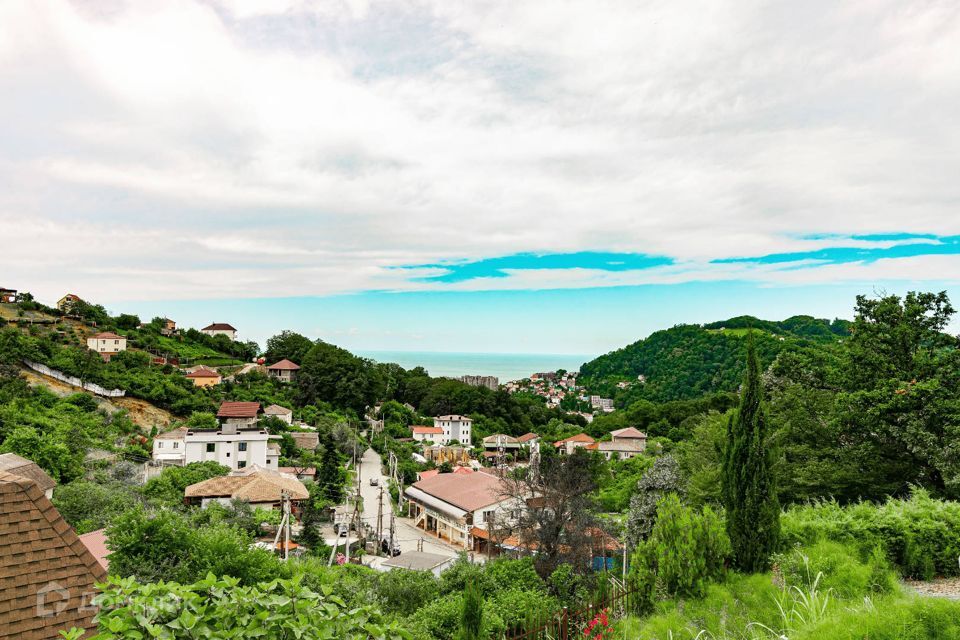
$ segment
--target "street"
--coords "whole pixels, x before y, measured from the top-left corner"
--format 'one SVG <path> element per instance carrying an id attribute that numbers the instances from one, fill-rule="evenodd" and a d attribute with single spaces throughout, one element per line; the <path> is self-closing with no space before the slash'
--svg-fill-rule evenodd
<path id="1" fill-rule="evenodd" d="M 378 501 L 381 489 L 383 493 L 383 534 L 389 536 L 390 516 L 392 510 L 387 481 L 387 477 L 382 475 L 382 463 L 380 455 L 372 449 L 367 449 L 362 457 L 360 466 L 361 482 L 361 493 L 364 503 L 363 519 L 376 529 L 377 523 Z M 423 539 L 423 551 L 451 557 L 455 557 L 460 549 L 439 540 L 414 527 L 409 519 L 398 515 L 395 519 L 394 541 L 398 542 L 402 553 L 417 550 L 419 541 Z M 370 486 L 370 477 L 378 478 L 379 486 Z"/>

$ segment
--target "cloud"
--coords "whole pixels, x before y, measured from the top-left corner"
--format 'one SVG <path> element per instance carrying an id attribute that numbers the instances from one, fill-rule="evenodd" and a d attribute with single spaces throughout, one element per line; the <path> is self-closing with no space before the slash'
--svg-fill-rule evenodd
<path id="1" fill-rule="evenodd" d="M 421 0 L 327 2 L 242 0 L 82 3 L 6 0 L 0 11 L 0 230 L 17 241 L 0 253 L 0 270 L 13 284 L 53 298 L 68 289 L 109 299 L 294 295 L 376 290 L 579 287 L 731 278 L 783 284 L 878 277 L 957 279 L 955 259 L 917 248 L 960 233 L 956 105 L 960 96 L 960 8 L 947 4 L 886 0 L 871 3 L 637 2 L 617 1 L 451 3 Z M 543 264 L 589 253 L 662 257 L 665 263 L 598 268 L 588 260 Z M 772 266 L 772 255 L 793 265 Z"/>

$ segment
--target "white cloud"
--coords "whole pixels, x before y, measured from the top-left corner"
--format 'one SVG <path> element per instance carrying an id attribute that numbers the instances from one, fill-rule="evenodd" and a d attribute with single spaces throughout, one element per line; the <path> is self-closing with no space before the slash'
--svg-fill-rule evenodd
<path id="1" fill-rule="evenodd" d="M 832 240 L 801 240 L 802 235 L 892 232 L 959 234 L 960 142 L 954 111 L 960 95 L 960 8 L 946 3 L 887 1 L 864 3 L 651 2 L 602 1 L 457 3 L 428 1 L 260 2 L 255 0 L 118 2 L 110 6 L 5 0 L 0 7 L 0 227 L 19 239 L 0 254 L 0 271 L 16 285 L 52 297 L 65 289 L 90 290 L 109 299 L 315 294 L 374 289 L 589 286 L 734 277 L 787 284 L 881 277 L 952 280 L 960 274 L 956 260 L 928 258 L 786 271 L 770 267 L 709 264 L 717 258 L 831 247 Z M 506 278 L 441 285 L 408 280 L 419 273 L 389 267 L 503 255 L 582 250 L 641 252 L 676 257 L 680 266 L 640 272 L 517 272 Z"/>

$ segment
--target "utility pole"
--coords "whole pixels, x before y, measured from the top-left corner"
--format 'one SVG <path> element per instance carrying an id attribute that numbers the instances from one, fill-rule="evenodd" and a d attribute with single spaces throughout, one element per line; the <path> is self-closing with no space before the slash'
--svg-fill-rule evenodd
<path id="1" fill-rule="evenodd" d="M 377 536 L 376 543 L 379 549 L 382 539 L 383 513 L 383 487 L 381 486 L 379 491 L 378 502 L 377 529 Z M 392 548 L 387 552 L 392 553 Z"/>
<path id="2" fill-rule="evenodd" d="M 394 546 L 395 528 L 395 517 L 392 510 L 390 515 L 389 546 L 388 553 L 392 558 Z"/>

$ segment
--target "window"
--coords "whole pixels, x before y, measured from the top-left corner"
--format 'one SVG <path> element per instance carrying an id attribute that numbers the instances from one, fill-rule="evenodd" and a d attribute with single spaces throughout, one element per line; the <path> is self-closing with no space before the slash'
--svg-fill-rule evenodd
<path id="1" fill-rule="evenodd" d="M 206 452 L 215 452 L 216 448 L 216 447 L 215 443 L 207 443 L 206 446 Z"/>
<path id="2" fill-rule="evenodd" d="M 163 442 L 161 441 L 157 441 L 157 448 L 163 448 Z"/>
<path id="3" fill-rule="evenodd" d="M 227 452 L 226 453 L 226 457 L 230 457 L 231 453 L 229 451 Z"/>
<path id="4" fill-rule="evenodd" d="M 179 443 L 178 441 L 174 441 L 173 443 L 173 447 L 174 449 L 178 449 L 179 447 Z"/>
<path id="5" fill-rule="evenodd" d="M 238 461 L 237 466 L 238 469 L 241 469 L 246 467 L 247 463 L 246 461 Z"/>
<path id="6" fill-rule="evenodd" d="M 114 342 L 116 346 L 117 345 L 119 344 L 119 340 L 115 340 Z"/>
<path id="7" fill-rule="evenodd" d="M 238 444 L 238 451 L 242 452 L 247 451 L 247 443 L 245 442 L 241 442 L 239 443 Z"/>

